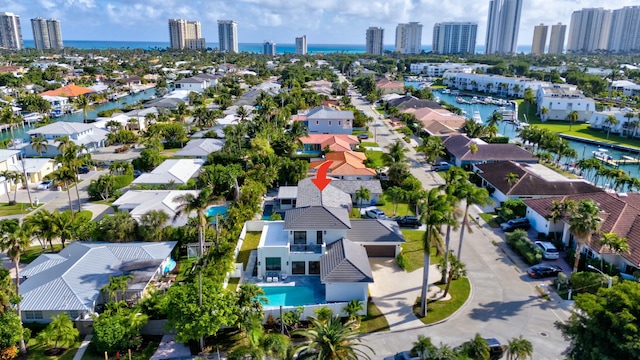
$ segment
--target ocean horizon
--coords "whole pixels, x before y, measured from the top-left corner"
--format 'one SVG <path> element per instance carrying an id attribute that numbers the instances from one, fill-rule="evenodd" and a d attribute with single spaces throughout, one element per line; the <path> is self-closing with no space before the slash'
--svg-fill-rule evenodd
<path id="1" fill-rule="evenodd" d="M 161 49 L 165 49 L 169 46 L 169 42 L 139 41 L 109 41 L 87 40 L 65 40 L 64 44 L 66 48 L 73 48 L 86 50 L 91 49 L 105 50 L 108 49 L 141 49 L 146 50 Z M 365 53 L 365 44 L 308 44 L 308 54 L 325 53 L 337 53 L 352 54 Z M 259 53 L 263 52 L 263 43 L 238 43 L 239 52 Z M 276 44 L 276 51 L 278 54 L 291 53 L 295 53 L 295 44 Z M 518 53 L 530 53 L 531 45 L 518 45 L 517 50 Z M 25 48 L 35 48 L 34 40 L 24 40 Z M 478 45 L 476 48 L 476 53 L 484 53 L 485 45 Z M 430 52 L 433 46 L 429 45 L 423 45 L 422 48 L 425 52 Z M 384 45 L 384 50 L 393 51 L 395 45 Z M 207 43 L 207 46 L 214 49 L 218 47 L 218 42 L 214 43 Z"/>

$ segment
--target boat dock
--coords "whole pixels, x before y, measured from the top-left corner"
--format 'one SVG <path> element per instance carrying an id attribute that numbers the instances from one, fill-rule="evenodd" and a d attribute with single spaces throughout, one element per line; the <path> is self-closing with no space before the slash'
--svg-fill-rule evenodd
<path id="1" fill-rule="evenodd" d="M 616 166 L 620 165 L 633 164 L 640 164 L 640 159 L 624 155 L 623 157 L 622 155 L 622 159 L 616 160 L 610 160 L 615 163 L 616 163 Z"/>

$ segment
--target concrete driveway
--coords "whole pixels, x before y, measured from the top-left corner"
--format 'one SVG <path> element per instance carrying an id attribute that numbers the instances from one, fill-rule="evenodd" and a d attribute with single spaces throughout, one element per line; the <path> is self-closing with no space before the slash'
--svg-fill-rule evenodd
<path id="1" fill-rule="evenodd" d="M 421 268 L 410 273 L 406 272 L 399 267 L 395 259 L 391 258 L 370 258 L 370 264 L 373 272 L 374 282 L 370 287 L 370 294 L 374 302 L 385 316 L 391 331 L 405 330 L 424 327 L 423 323 L 413 314 L 412 308 L 421 291 L 423 276 L 423 269 Z M 440 280 L 440 273 L 434 264 L 430 268 L 429 281 L 430 285 L 428 298 L 441 297 L 442 289 L 432 284 Z"/>

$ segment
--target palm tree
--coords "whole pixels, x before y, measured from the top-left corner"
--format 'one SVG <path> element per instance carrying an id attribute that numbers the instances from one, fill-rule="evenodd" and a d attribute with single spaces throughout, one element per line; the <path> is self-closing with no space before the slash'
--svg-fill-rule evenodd
<path id="1" fill-rule="evenodd" d="M 572 124 L 577 121 L 579 117 L 579 113 L 578 112 L 574 110 L 569 113 L 566 118 L 569 123 L 570 127 L 569 131 L 571 131 L 572 127 Z"/>
<path id="2" fill-rule="evenodd" d="M 630 249 L 628 242 L 626 237 L 620 237 L 617 233 L 613 232 L 606 233 L 600 233 L 600 237 L 598 241 L 601 246 L 600 256 L 601 264 L 601 268 L 604 272 L 603 259 L 602 252 L 606 249 L 612 252 L 617 255 L 621 253 L 629 253 Z"/>
<path id="3" fill-rule="evenodd" d="M 627 134 L 627 136 L 630 129 L 635 127 L 631 120 L 632 119 L 635 117 L 635 113 L 630 111 L 624 114 L 624 116 L 627 120 L 626 121 L 626 125 L 622 128 L 625 129 L 626 129 Z"/>
<path id="4" fill-rule="evenodd" d="M 612 127 L 616 126 L 618 124 L 618 120 L 616 116 L 614 115 L 610 115 L 605 118 L 604 123 L 608 125 L 607 128 L 607 139 L 609 139 L 610 132 Z"/>
<path id="5" fill-rule="evenodd" d="M 558 223 L 561 219 L 565 217 L 566 213 L 570 208 L 574 206 L 573 200 L 569 200 L 565 197 L 560 201 L 552 200 L 551 213 L 548 218 L 548 219 L 552 221 L 554 225 Z M 554 232 L 556 239 L 557 241 L 557 232 Z"/>
<path id="6" fill-rule="evenodd" d="M 466 342 L 462 345 L 462 352 L 470 358 L 473 359 L 489 359 L 490 353 L 490 349 L 489 345 L 485 339 L 477 332 L 472 341 Z"/>
<path id="7" fill-rule="evenodd" d="M 422 144 L 415 150 L 424 153 L 426 160 L 430 163 L 434 163 L 438 159 L 446 155 L 445 147 L 443 143 L 442 138 L 438 136 L 430 136 L 425 139 L 423 138 Z"/>
<path id="8" fill-rule="evenodd" d="M 535 103 L 535 96 L 532 89 L 529 87 L 527 87 L 524 91 L 524 101 L 526 105 L 526 110 L 528 116 L 529 113 L 529 106 L 534 103 Z"/>
<path id="9" fill-rule="evenodd" d="M 356 201 L 357 203 L 358 201 L 360 209 L 362 206 L 362 202 L 363 200 L 368 201 L 370 200 L 370 191 L 369 189 L 364 187 L 365 186 L 361 186 L 356 192 L 355 195 Z"/>
<path id="10" fill-rule="evenodd" d="M 16 293 L 20 297 L 20 268 L 19 266 L 21 254 L 30 247 L 31 240 L 28 231 L 27 227 L 18 225 L 10 232 L 2 234 L 4 235 L 0 238 L 0 250 L 6 251 L 8 256 L 14 264 L 16 275 L 15 283 Z M 20 352 L 22 353 L 26 352 L 26 348 L 23 336 L 20 341 Z M 16 307 L 18 316 L 21 320 L 21 315 L 20 302 L 17 302 Z"/>
<path id="11" fill-rule="evenodd" d="M 141 225 L 146 229 L 145 234 L 146 240 L 153 241 L 163 241 L 163 232 L 167 222 L 171 217 L 165 212 L 161 210 L 151 210 L 141 216 L 140 221 Z"/>
<path id="12" fill-rule="evenodd" d="M 388 152 L 383 154 L 383 158 L 386 164 L 390 166 L 391 164 L 400 163 L 404 163 L 407 161 L 407 157 L 406 152 L 408 151 L 400 141 L 396 140 L 396 142 L 392 143 L 387 146 Z"/>
<path id="13" fill-rule="evenodd" d="M 22 117 L 14 113 L 11 106 L 5 106 L 0 114 L 0 123 L 3 124 L 8 125 L 11 135 L 11 146 L 13 147 L 15 146 L 14 127 L 22 123 Z"/>
<path id="14" fill-rule="evenodd" d="M 400 187 L 396 186 L 395 186 L 388 188 L 385 193 L 385 194 L 391 201 L 393 205 L 393 214 L 394 216 L 398 213 L 397 212 L 398 203 L 403 200 L 406 196 L 406 191 Z"/>
<path id="15" fill-rule="evenodd" d="M 543 106 L 540 110 L 541 119 L 542 121 L 546 120 L 546 116 L 548 115 L 549 111 L 549 109 L 545 106 Z"/>
<path id="16" fill-rule="evenodd" d="M 61 212 L 56 210 L 52 213 L 51 222 L 51 229 L 53 234 L 58 237 L 62 245 L 63 250 L 66 243 L 74 238 L 77 225 L 74 220 L 73 211 L 71 210 Z"/>
<path id="17" fill-rule="evenodd" d="M 451 281 L 466 276 L 466 265 L 459 260 L 455 255 L 451 255 L 449 259 L 443 258 L 438 265 L 438 268 L 441 272 L 444 279 L 446 276 L 446 285 L 444 291 L 443 297 L 446 297 L 450 289 Z"/>
<path id="18" fill-rule="evenodd" d="M 460 237 L 457 254 L 459 260 L 461 256 L 462 245 L 465 233 L 465 228 L 469 228 L 468 229 L 471 234 L 472 230 L 469 221 L 469 215 L 468 217 L 469 210 L 472 205 L 476 205 L 483 206 L 487 205 L 491 202 L 488 191 L 484 188 L 477 188 L 472 183 L 468 183 L 461 189 L 463 194 L 462 198 L 466 203 L 463 217 L 462 226 L 460 233 Z"/>
<path id="19" fill-rule="evenodd" d="M 91 107 L 89 99 L 83 95 L 79 95 L 75 100 L 76 105 L 78 108 L 82 110 L 84 117 L 83 122 L 86 123 L 87 121 L 88 111 Z"/>
<path id="20" fill-rule="evenodd" d="M 577 272 L 583 245 L 590 241 L 592 234 L 598 230 L 602 219 L 599 217 L 600 209 L 597 203 L 589 199 L 584 199 L 577 202 L 575 207 L 571 208 L 569 211 L 569 231 L 574 235 L 576 242 L 575 258 L 573 268 L 573 272 Z"/>
<path id="21" fill-rule="evenodd" d="M 74 323 L 66 313 L 62 313 L 51 317 L 51 321 L 45 329 L 39 333 L 37 339 L 39 344 L 46 346 L 53 345 L 53 348 L 58 348 L 58 346 L 69 346 L 74 344 L 77 340 L 79 336 L 79 330 L 74 328 Z"/>
<path id="22" fill-rule="evenodd" d="M 13 172 L 12 180 L 14 184 L 14 196 L 13 203 L 16 203 L 18 187 L 18 182 L 22 183 L 23 181 L 26 183 L 24 176 L 21 173 L 17 172 Z"/>
<path id="23" fill-rule="evenodd" d="M 349 320 L 354 320 L 356 321 L 356 325 L 360 325 L 359 324 L 360 315 L 358 313 L 364 310 L 364 305 L 362 301 L 353 299 L 355 300 L 348 301 L 350 302 L 343 308 L 344 312 L 348 314 Z"/>
<path id="24" fill-rule="evenodd" d="M 38 153 L 39 156 L 42 156 L 43 151 L 48 151 L 48 140 L 45 139 L 43 135 L 39 135 L 35 137 L 32 137 L 30 140 L 31 144 L 31 148 Z"/>
<path id="25" fill-rule="evenodd" d="M 54 251 L 53 240 L 56 236 L 53 225 L 53 214 L 49 211 L 45 209 L 41 209 L 30 215 L 24 219 L 24 223 L 30 228 L 32 234 L 42 240 L 44 244 L 49 243 L 52 254 Z"/>
<path id="26" fill-rule="evenodd" d="M 53 181 L 57 183 L 62 183 L 66 189 L 68 195 L 69 205 L 70 209 L 73 215 L 73 207 L 70 192 L 70 183 L 76 179 L 75 175 L 70 168 L 66 167 L 62 167 L 53 173 Z"/>
<path id="27" fill-rule="evenodd" d="M 293 349 L 293 354 L 297 354 L 297 359 L 304 360 L 308 359 L 321 360 L 332 360 L 336 359 L 347 360 L 370 359 L 369 355 L 358 347 L 363 347 L 373 352 L 370 347 L 361 343 L 360 333 L 352 327 L 354 321 L 347 321 L 344 325 L 339 317 L 335 316 L 323 322 L 311 316 L 308 320 L 310 325 L 308 329 L 303 329 L 295 330 L 292 335 L 304 337 L 308 341 Z"/>
<path id="28" fill-rule="evenodd" d="M 447 222 L 449 217 L 448 215 L 451 211 L 451 205 L 446 195 L 441 194 L 439 188 L 432 188 L 428 193 L 421 206 L 422 213 L 421 222 L 426 224 L 426 229 L 422 239 L 424 255 L 423 280 L 421 295 L 421 301 L 420 316 L 425 318 L 427 311 L 426 305 L 427 303 L 431 248 L 435 247 L 437 256 L 443 253 L 443 247 L 442 239 L 439 233 L 439 227 Z"/>
<path id="29" fill-rule="evenodd" d="M 515 173 L 511 173 L 511 172 L 506 175 L 504 180 L 506 181 L 509 187 L 510 191 L 511 189 L 519 180 L 519 175 Z"/>
<path id="30" fill-rule="evenodd" d="M 6 193 L 8 200 L 8 202 L 11 206 L 12 202 L 10 195 L 10 192 L 7 184 L 10 182 L 15 184 L 15 172 L 7 170 L 3 170 L 0 174 L 5 180 L 4 179 L 5 195 Z"/>
<path id="31" fill-rule="evenodd" d="M 300 147 L 302 147 L 301 138 L 302 138 L 308 135 L 308 130 L 307 128 L 302 122 L 298 121 L 294 121 L 291 125 L 288 133 L 293 143 Z"/>
<path id="32" fill-rule="evenodd" d="M 435 352 L 435 347 L 432 343 L 431 339 L 422 335 L 418 335 L 417 341 L 413 342 L 413 346 L 410 352 L 417 354 L 420 360 L 426 360 L 431 358 L 431 354 Z"/>
<path id="33" fill-rule="evenodd" d="M 533 352 L 533 347 L 530 341 L 523 338 L 521 334 L 519 338 L 513 338 L 509 340 L 505 348 L 507 355 L 507 360 L 524 360 L 528 358 L 532 358 Z"/>

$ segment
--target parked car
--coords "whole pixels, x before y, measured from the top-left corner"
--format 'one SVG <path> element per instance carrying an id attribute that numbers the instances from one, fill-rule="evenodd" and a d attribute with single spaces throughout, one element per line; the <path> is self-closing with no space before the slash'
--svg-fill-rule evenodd
<path id="1" fill-rule="evenodd" d="M 357 135 L 357 138 L 361 140 L 369 139 L 369 135 L 366 133 L 362 133 Z"/>
<path id="2" fill-rule="evenodd" d="M 452 165 L 446 162 L 440 162 L 440 163 L 432 165 L 432 170 L 435 171 L 444 171 L 449 170 Z"/>
<path id="3" fill-rule="evenodd" d="M 139 177 L 142 173 L 142 171 L 138 170 L 134 170 L 133 173 L 134 178 L 135 178 Z"/>
<path id="4" fill-rule="evenodd" d="M 546 277 L 557 276 L 563 270 L 559 266 L 545 263 L 541 263 L 530 267 L 527 271 L 528 275 L 533 278 L 541 278 Z"/>
<path id="5" fill-rule="evenodd" d="M 398 225 L 402 227 L 411 227 L 418 228 L 422 225 L 419 218 L 416 216 L 402 216 L 404 217 L 400 217 L 394 218 Z"/>
<path id="6" fill-rule="evenodd" d="M 37 187 L 37 190 L 44 190 L 49 189 L 52 187 L 53 183 L 51 180 L 44 180 L 46 181 L 42 181 Z"/>
<path id="7" fill-rule="evenodd" d="M 374 208 L 366 210 L 365 215 L 370 218 L 377 219 L 387 219 L 387 217 L 382 210 L 381 210 L 377 208 Z"/>
<path id="8" fill-rule="evenodd" d="M 85 174 L 89 173 L 90 169 L 89 166 L 82 166 L 78 167 L 78 173 L 81 174 Z"/>
<path id="9" fill-rule="evenodd" d="M 500 224 L 501 229 L 506 232 L 510 232 L 515 230 L 518 229 L 522 229 L 527 230 L 529 229 L 531 225 L 528 219 L 526 218 L 516 218 L 518 219 L 513 219 L 506 222 Z"/>
<path id="10" fill-rule="evenodd" d="M 418 360 L 421 358 L 419 357 L 412 357 L 410 352 L 406 351 L 402 352 L 399 352 L 394 355 L 394 360 Z"/>
<path id="11" fill-rule="evenodd" d="M 489 349 L 489 360 L 499 360 L 504 356 L 505 350 L 504 348 L 498 340 L 494 338 L 483 338 L 488 343 Z M 453 349 L 455 350 L 461 350 L 469 342 L 466 342 L 461 345 Z"/>
<path id="12" fill-rule="evenodd" d="M 537 246 L 542 250 L 542 255 L 544 259 L 547 259 L 554 260 L 559 258 L 559 252 L 555 246 L 550 242 L 536 241 L 535 244 Z"/>

